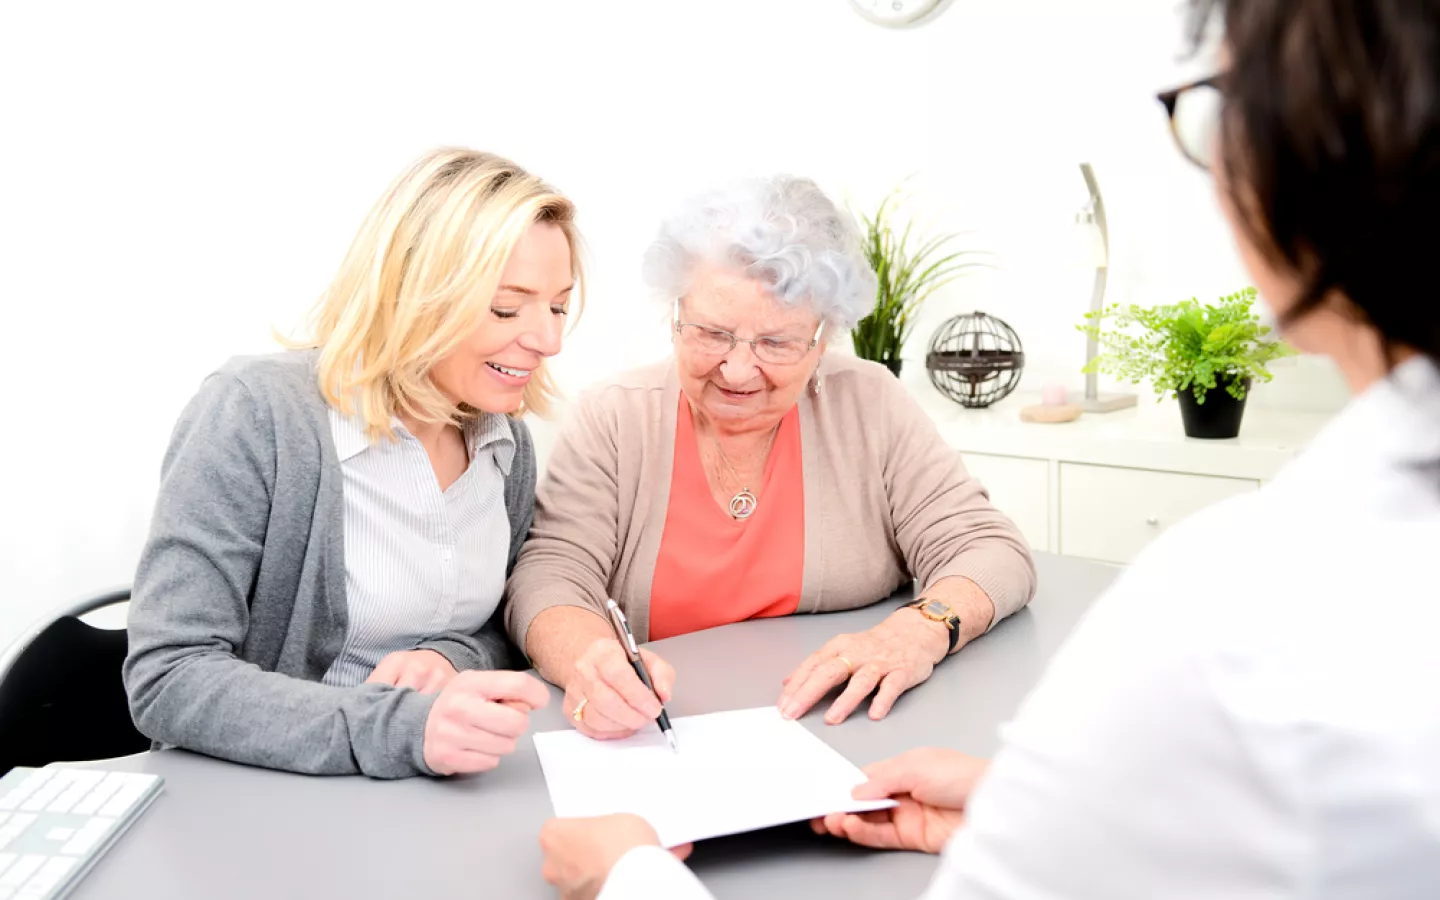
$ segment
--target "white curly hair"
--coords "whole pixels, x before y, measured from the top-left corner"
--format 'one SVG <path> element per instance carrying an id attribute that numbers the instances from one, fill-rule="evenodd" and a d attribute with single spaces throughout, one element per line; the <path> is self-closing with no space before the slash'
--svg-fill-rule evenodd
<path id="1" fill-rule="evenodd" d="M 766 285 L 777 300 L 791 307 L 810 306 L 829 328 L 849 329 L 874 306 L 877 280 L 863 253 L 860 234 L 854 219 L 836 204 L 810 179 L 784 175 L 747 180 L 691 197 L 667 217 L 643 259 L 643 280 L 657 300 L 668 306 L 688 293 L 696 267 L 708 265 L 736 270 Z"/>

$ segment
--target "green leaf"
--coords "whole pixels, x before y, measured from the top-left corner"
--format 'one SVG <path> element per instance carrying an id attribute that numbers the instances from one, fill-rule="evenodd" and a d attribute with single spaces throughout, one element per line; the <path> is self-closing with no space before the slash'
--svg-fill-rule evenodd
<path id="1" fill-rule="evenodd" d="M 863 226 L 863 247 L 867 260 L 877 277 L 876 302 L 870 313 L 860 320 L 852 333 L 852 344 L 858 356 L 878 361 L 897 359 L 910 336 L 922 305 L 935 291 L 976 268 L 994 266 L 991 254 L 969 249 L 950 249 L 959 235 L 947 234 L 919 236 L 914 219 L 909 219 L 897 235 L 891 220 L 901 204 L 900 188 L 896 188 L 880 202 L 873 214 L 857 215 Z"/>
<path id="2" fill-rule="evenodd" d="M 1199 403 L 1224 378 L 1230 379 L 1225 390 L 1238 399 L 1245 397 L 1245 381 L 1269 381 L 1273 376 L 1265 366 L 1273 360 L 1294 354 L 1295 350 L 1268 336 L 1271 330 L 1261 325 L 1252 308 L 1258 294 L 1252 287 L 1221 298 L 1215 305 L 1202 305 L 1194 298 L 1173 304 L 1148 307 L 1111 305 L 1097 314 L 1087 312 L 1078 330 L 1096 339 L 1102 351 L 1083 368 L 1087 372 L 1103 372 L 1132 383 L 1151 382 L 1160 397 L 1191 390 Z"/>

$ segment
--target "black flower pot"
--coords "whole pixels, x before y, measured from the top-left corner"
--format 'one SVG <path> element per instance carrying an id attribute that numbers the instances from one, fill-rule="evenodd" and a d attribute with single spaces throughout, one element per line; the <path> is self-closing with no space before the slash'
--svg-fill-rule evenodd
<path id="1" fill-rule="evenodd" d="M 898 378 L 901 373 L 903 361 L 899 357 L 885 360 L 883 364 Z"/>
<path id="2" fill-rule="evenodd" d="M 1226 389 L 1234 381 L 1230 376 L 1217 376 L 1217 386 L 1206 391 L 1203 404 L 1197 401 L 1191 388 L 1177 393 L 1185 433 L 1188 437 L 1202 439 L 1228 439 L 1238 437 L 1246 400 L 1236 400 Z M 1244 379 L 1247 399 L 1251 384 L 1249 379 Z"/>

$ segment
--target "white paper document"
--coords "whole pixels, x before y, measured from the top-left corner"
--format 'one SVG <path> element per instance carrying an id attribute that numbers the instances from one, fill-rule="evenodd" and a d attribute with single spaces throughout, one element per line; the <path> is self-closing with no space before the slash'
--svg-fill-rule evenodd
<path id="1" fill-rule="evenodd" d="M 583 817 L 632 812 L 646 819 L 656 830 L 663 846 L 672 847 L 694 841 L 809 819 L 835 812 L 855 812 L 893 807 L 892 801 L 860 802 L 851 798 L 851 790 L 866 779 L 860 770 L 797 722 L 784 719 L 776 708 L 770 707 L 672 719 L 679 750 L 672 751 L 657 727 L 649 727 L 628 739 L 599 742 L 571 730 L 535 734 L 534 741 L 557 817 Z"/>

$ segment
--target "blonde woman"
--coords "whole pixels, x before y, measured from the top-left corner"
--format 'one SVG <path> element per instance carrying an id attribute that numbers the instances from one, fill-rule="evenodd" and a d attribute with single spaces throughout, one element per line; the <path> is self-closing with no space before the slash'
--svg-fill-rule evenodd
<path id="1" fill-rule="evenodd" d="M 552 394 L 543 361 L 560 350 L 563 324 L 580 277 L 572 203 L 505 158 L 467 150 L 440 150 L 421 159 L 395 181 L 369 215 L 313 316 L 313 341 L 275 355 L 234 359 L 208 378 L 180 417 L 164 460 L 158 501 L 132 592 L 125 682 L 137 727 L 157 742 L 249 764 L 308 773 L 356 773 L 385 777 L 482 771 L 497 765 L 549 697 L 539 681 L 514 670 L 497 614 L 506 577 L 531 522 L 535 473 L 533 448 L 520 414 L 544 410 Z"/>

